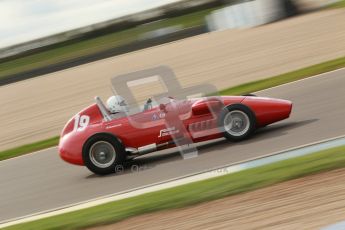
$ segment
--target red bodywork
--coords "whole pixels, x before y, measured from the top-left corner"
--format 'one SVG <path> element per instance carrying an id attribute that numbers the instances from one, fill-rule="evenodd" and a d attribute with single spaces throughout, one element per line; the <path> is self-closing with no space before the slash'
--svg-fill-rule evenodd
<path id="1" fill-rule="evenodd" d="M 105 133 L 110 134 L 116 137 L 121 141 L 125 148 L 131 148 L 138 149 L 141 147 L 153 144 L 159 145 L 163 143 L 171 142 L 172 138 L 166 128 L 165 121 L 169 115 L 169 108 L 171 113 L 178 114 L 179 120 L 194 143 L 223 137 L 222 133 L 217 126 L 218 122 L 218 115 L 221 109 L 232 104 L 241 104 L 245 105 L 252 110 L 256 118 L 256 129 L 290 117 L 293 104 L 289 101 L 277 99 L 247 96 L 225 96 L 223 97 L 211 97 L 207 98 L 176 101 L 145 111 L 132 115 L 123 117 L 109 121 L 105 120 L 98 105 L 94 104 L 88 107 L 69 120 L 62 131 L 59 146 L 60 155 L 62 159 L 72 164 L 83 165 L 82 152 L 85 142 L 94 135 L 101 133 Z M 163 148 L 173 147 L 175 145 L 168 145 Z M 213 113 L 209 112 L 211 107 Z"/>

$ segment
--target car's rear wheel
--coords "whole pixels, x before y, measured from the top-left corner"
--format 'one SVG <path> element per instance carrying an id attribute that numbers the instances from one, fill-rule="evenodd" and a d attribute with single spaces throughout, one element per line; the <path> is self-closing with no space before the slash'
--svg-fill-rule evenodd
<path id="1" fill-rule="evenodd" d="M 83 158 L 85 166 L 91 171 L 95 173 L 95 174 L 104 175 L 116 172 L 116 170 L 123 167 L 122 165 L 125 159 L 125 151 L 123 145 L 116 138 L 109 135 L 104 134 L 100 134 L 90 138 L 85 144 L 83 150 Z"/>
<path id="2" fill-rule="evenodd" d="M 240 104 L 235 104 L 237 105 L 232 105 L 224 108 L 221 113 L 219 121 L 219 126 L 223 133 L 224 137 L 232 141 L 239 141 L 243 140 L 247 138 L 251 135 L 255 128 L 256 119 L 254 114 L 247 106 Z"/>

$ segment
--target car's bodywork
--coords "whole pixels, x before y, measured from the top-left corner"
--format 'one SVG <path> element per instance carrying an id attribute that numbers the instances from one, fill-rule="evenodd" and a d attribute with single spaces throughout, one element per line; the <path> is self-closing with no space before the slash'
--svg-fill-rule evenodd
<path id="1" fill-rule="evenodd" d="M 289 101 L 269 98 L 249 96 L 224 96 L 220 97 L 210 97 L 198 99 L 182 100 L 172 100 L 165 104 L 128 116 L 112 117 L 98 97 L 96 103 L 86 108 L 69 120 L 62 131 L 59 146 L 60 157 L 71 164 L 84 165 L 83 152 L 85 149 L 85 143 L 96 135 L 105 134 L 110 136 L 117 140 L 123 146 L 128 157 L 136 156 L 166 148 L 174 147 L 175 143 L 172 136 L 179 133 L 189 137 L 194 142 L 198 142 L 224 137 L 223 130 L 219 122 L 222 110 L 234 105 L 239 105 L 247 107 L 251 111 L 254 116 L 255 128 L 259 128 L 287 118 L 289 117 L 292 109 L 292 103 Z M 167 122 L 171 124 L 169 119 L 173 119 L 172 123 L 176 122 L 176 127 L 167 127 Z M 179 130 L 184 129 L 184 134 Z"/>

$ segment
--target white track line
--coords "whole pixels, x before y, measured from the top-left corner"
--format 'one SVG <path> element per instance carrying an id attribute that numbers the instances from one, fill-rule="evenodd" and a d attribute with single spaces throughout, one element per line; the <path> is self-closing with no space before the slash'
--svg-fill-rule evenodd
<path id="1" fill-rule="evenodd" d="M 92 207 L 103 204 L 148 193 L 183 185 L 190 183 L 212 178 L 241 171 L 250 168 L 256 167 L 275 162 L 285 159 L 289 159 L 293 157 L 291 153 L 307 148 L 318 147 L 318 145 L 324 145 L 323 149 L 325 149 L 325 144 L 332 142 L 338 141 L 339 143 L 332 147 L 340 146 L 345 144 L 345 135 L 328 139 L 292 148 L 266 155 L 228 165 L 223 166 L 196 173 L 149 185 L 102 197 L 82 202 L 77 203 L 62 207 L 33 214 L 17 218 L 4 221 L 0 224 L 0 228 L 8 227 L 14 225 L 33 221 L 66 213 Z M 304 155 L 315 152 L 310 150 L 310 152 L 300 153 Z M 256 160 L 258 164 L 256 166 L 252 163 Z M 290 154 L 290 157 L 286 156 Z M 261 161 L 261 164 L 257 161 Z"/>

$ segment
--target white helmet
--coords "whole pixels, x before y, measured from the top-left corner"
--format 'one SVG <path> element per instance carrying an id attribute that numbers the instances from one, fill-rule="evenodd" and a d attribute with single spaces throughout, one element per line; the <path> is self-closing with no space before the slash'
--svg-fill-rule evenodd
<path id="1" fill-rule="evenodd" d="M 116 96 L 111 96 L 107 101 L 107 105 L 110 112 L 113 113 L 125 112 L 129 112 L 129 108 L 125 100 L 122 96 L 118 95 L 114 95 Z"/>

